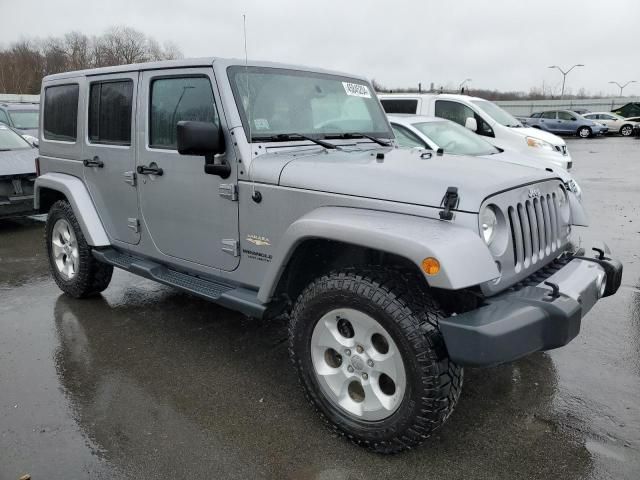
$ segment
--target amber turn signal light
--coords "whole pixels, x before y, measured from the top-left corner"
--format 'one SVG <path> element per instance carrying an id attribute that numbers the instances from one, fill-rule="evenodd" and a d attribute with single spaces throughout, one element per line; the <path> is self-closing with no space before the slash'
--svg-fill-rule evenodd
<path id="1" fill-rule="evenodd" d="M 433 276 L 439 273 L 440 269 L 440 265 L 439 261 L 435 258 L 431 257 L 428 257 L 423 260 L 421 265 L 424 272 L 429 276 Z"/>

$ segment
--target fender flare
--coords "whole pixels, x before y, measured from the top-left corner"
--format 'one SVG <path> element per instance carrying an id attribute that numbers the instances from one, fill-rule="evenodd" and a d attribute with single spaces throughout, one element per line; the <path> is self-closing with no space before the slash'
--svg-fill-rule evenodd
<path id="1" fill-rule="evenodd" d="M 265 303 L 271 300 L 280 278 L 297 247 L 307 239 L 324 239 L 338 241 L 395 254 L 408 259 L 419 267 L 425 257 L 434 257 L 440 261 L 441 270 L 437 275 L 425 277 L 430 286 L 452 290 L 473 286 L 499 277 L 500 273 L 488 248 L 478 234 L 467 228 L 444 221 L 404 214 L 345 207 L 321 207 L 306 214 L 291 224 L 280 240 L 272 263 L 267 271 L 258 294 L 258 299 Z"/>
<path id="2" fill-rule="evenodd" d="M 41 190 L 45 188 L 60 192 L 64 195 L 69 202 L 79 223 L 85 238 L 89 245 L 98 247 L 107 246 L 111 244 L 106 232 L 98 215 L 90 195 L 82 180 L 74 176 L 60 173 L 46 173 L 36 179 L 34 190 L 34 204 L 36 209 L 40 209 Z"/>

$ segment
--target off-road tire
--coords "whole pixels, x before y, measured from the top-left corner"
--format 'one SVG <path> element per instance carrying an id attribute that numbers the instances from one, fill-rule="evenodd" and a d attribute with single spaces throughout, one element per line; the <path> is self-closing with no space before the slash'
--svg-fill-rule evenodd
<path id="1" fill-rule="evenodd" d="M 578 137 L 583 138 L 590 138 L 592 135 L 592 131 L 590 127 L 583 126 L 583 127 L 578 128 L 577 132 L 576 133 Z"/>
<path id="2" fill-rule="evenodd" d="M 625 137 L 631 136 L 633 132 L 633 126 L 630 124 L 624 124 L 620 129 L 619 134 Z"/>
<path id="3" fill-rule="evenodd" d="M 409 271 L 379 267 L 366 267 L 332 272 L 318 278 L 308 285 L 295 302 L 289 324 L 289 353 L 307 399 L 330 430 L 346 437 L 354 443 L 379 453 L 390 454 L 417 447 L 448 419 L 460 396 L 463 380 L 463 369 L 450 360 L 438 327 L 438 322 L 444 315 L 424 284 L 424 279 Z M 406 373 L 406 390 L 400 405 L 391 416 L 376 422 L 367 422 L 350 415 L 330 401 L 322 392 L 314 372 L 310 350 L 313 329 L 322 315 L 336 308 L 351 308 L 363 311 L 374 318 L 391 335 L 401 353 Z"/>
<path id="4" fill-rule="evenodd" d="M 96 295 L 105 290 L 111 281 L 113 270 L 113 266 L 99 262 L 91 255 L 91 248 L 87 243 L 81 228 L 69 203 L 65 200 L 59 200 L 53 204 L 49 211 L 45 229 L 45 239 L 49 261 L 50 270 L 58 287 L 67 294 L 77 298 L 84 298 Z M 52 232 L 55 222 L 61 218 L 66 220 L 74 231 L 78 246 L 79 261 L 78 270 L 74 277 L 70 280 L 63 277 L 55 266 L 52 250 Z"/>

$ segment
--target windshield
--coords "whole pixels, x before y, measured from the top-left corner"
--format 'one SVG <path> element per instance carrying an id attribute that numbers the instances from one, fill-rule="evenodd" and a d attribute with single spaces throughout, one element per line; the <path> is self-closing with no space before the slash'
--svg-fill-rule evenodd
<path id="1" fill-rule="evenodd" d="M 4 125 L 0 125 L 0 151 L 14 150 L 31 148 L 31 145 L 19 135 Z"/>
<path id="2" fill-rule="evenodd" d="M 327 74 L 275 68 L 234 66 L 228 69 L 229 78 L 247 137 L 259 141 L 280 141 L 291 140 L 285 135 L 298 134 L 318 139 L 345 136 L 358 133 L 379 138 L 394 138 L 384 113 L 370 85 L 361 80 Z"/>
<path id="3" fill-rule="evenodd" d="M 474 156 L 494 154 L 499 152 L 499 150 L 476 134 L 463 127 L 456 123 L 449 121 L 434 121 L 430 122 L 413 123 L 413 126 L 436 144 L 438 148 L 442 148 L 446 153 L 460 155 L 470 155 Z"/>
<path id="4" fill-rule="evenodd" d="M 39 110 L 14 110 L 8 112 L 11 119 L 14 127 L 20 129 L 38 129 L 39 125 Z"/>
<path id="5" fill-rule="evenodd" d="M 517 128 L 523 126 L 520 121 L 494 103 L 484 100 L 471 100 L 472 103 L 481 109 L 495 121 L 504 126 Z"/>

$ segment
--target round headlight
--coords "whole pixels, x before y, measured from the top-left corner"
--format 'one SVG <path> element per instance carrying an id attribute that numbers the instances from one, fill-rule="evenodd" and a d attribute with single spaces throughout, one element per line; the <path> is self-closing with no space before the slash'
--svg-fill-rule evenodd
<path id="1" fill-rule="evenodd" d="M 481 233 L 485 242 L 490 245 L 495 237 L 496 229 L 498 222 L 496 212 L 492 206 L 487 206 L 482 210 L 480 217 L 480 227 Z"/>

